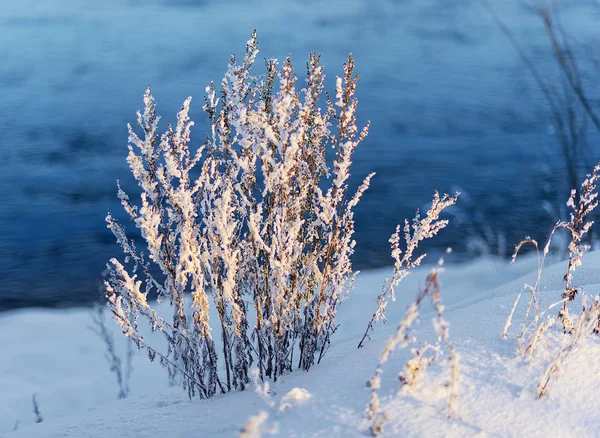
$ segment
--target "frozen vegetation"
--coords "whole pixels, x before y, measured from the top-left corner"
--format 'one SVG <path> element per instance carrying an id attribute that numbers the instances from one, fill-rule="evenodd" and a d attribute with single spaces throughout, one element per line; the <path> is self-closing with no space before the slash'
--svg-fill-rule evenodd
<path id="1" fill-rule="evenodd" d="M 154 96 L 147 90 L 138 120 L 140 135 L 130 126 L 128 163 L 140 190 L 127 193 L 118 185 L 117 195 L 131 222 L 123 226 L 109 213 L 105 221 L 125 254 L 108 262 L 104 285 L 108 308 L 90 310 L 23 310 L 0 315 L 0 338 L 5 352 L 0 367 L 0 436 L 50 437 L 55 436 L 300 436 L 551 436 L 594 435 L 600 426 L 598 417 L 600 304 L 599 252 L 588 253 L 586 241 L 593 224 L 591 216 L 598 203 L 599 164 L 568 199 L 569 219 L 557 222 L 544 246 L 528 236 L 516 246 L 512 264 L 491 258 L 458 265 L 428 259 L 418 246 L 450 225 L 443 212 L 460 197 L 435 194 L 426 211 L 399 225 L 389 239 L 393 269 L 359 273 L 352 268 L 354 223 L 353 210 L 369 187 L 372 173 L 352 192 L 349 181 L 353 153 L 368 133 L 368 124 L 360 130 L 357 125 L 356 77 L 352 56 L 347 59 L 332 96 L 323 94 L 325 78 L 318 54 L 310 53 L 302 86 L 290 60 L 267 60 L 265 73 L 254 73 L 259 44 L 253 33 L 242 59 L 232 58 L 221 84 L 207 86 L 204 109 L 212 127 L 205 143 L 194 149 L 191 140 L 190 97 L 185 101 L 174 126 L 168 125 L 161 135 Z M 568 260 L 553 264 L 552 239 L 560 233 L 568 243 Z M 141 231 L 142 243 L 126 237 L 133 225 Z M 526 244 L 536 249 L 538 254 L 516 257 Z"/>

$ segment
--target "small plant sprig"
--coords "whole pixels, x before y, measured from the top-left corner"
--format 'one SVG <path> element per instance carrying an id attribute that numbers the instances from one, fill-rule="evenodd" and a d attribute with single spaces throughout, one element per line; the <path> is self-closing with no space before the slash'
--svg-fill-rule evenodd
<path id="1" fill-rule="evenodd" d="M 577 192 L 575 189 L 571 191 L 571 195 L 567 204 L 573 210 L 570 215 L 570 222 L 566 223 L 560 223 L 554 228 L 561 227 L 565 228 L 571 233 L 571 240 L 569 244 L 569 262 L 567 272 L 564 277 L 565 285 L 565 290 L 562 297 L 568 301 L 573 301 L 580 288 L 572 285 L 573 275 L 574 271 L 582 264 L 582 259 L 585 253 L 589 250 L 590 246 L 582 243 L 585 236 L 589 231 L 594 222 L 588 219 L 588 217 L 598 205 L 598 193 L 596 190 L 596 184 L 599 177 L 600 179 L 600 163 L 594 167 L 592 174 L 588 174 L 586 178 L 582 183 L 577 203 L 576 204 Z M 565 302 L 558 316 L 562 323 L 565 331 L 571 330 L 573 325 Z"/>
<path id="2" fill-rule="evenodd" d="M 382 292 L 377 298 L 377 307 L 357 347 L 362 348 L 365 341 L 373 330 L 377 321 L 382 320 L 385 324 L 386 320 L 385 313 L 389 300 L 395 301 L 395 289 L 402 280 L 410 274 L 411 270 L 420 265 L 426 254 L 422 254 L 414 259 L 414 252 L 422 241 L 433 237 L 448 224 L 449 220 L 439 220 L 439 216 L 444 209 L 455 204 L 460 193 L 451 196 L 444 194 L 441 198 L 436 190 L 430 209 L 426 212 L 426 217 L 422 219 L 418 210 L 411 224 L 406 218 L 403 229 L 398 225 L 395 232 L 389 239 L 392 250 L 392 256 L 395 260 L 394 271 L 391 279 L 386 279 L 382 288 Z M 401 231 L 404 232 L 405 250 L 400 249 L 400 243 L 402 239 Z"/>
<path id="3" fill-rule="evenodd" d="M 434 306 L 436 314 L 433 324 L 438 336 L 435 344 L 426 343 L 411 349 L 412 358 L 407 362 L 404 371 L 400 372 L 398 377 L 404 388 L 413 388 L 417 380 L 427 368 L 442 356 L 444 346 L 448 354 L 447 362 L 450 370 L 450 380 L 447 385 L 449 392 L 448 410 L 447 414 L 449 419 L 456 409 L 458 400 L 458 384 L 460 371 L 459 364 L 459 356 L 450 340 L 448 324 L 443 317 L 443 306 L 441 301 L 438 277 L 442 269 L 443 259 L 439 260 L 438 267 L 432 269 L 426 280 L 425 287 L 417 295 L 412 303 L 408 308 L 403 319 L 399 324 L 394 334 L 387 342 L 382 352 L 374 374 L 367 384 L 371 391 L 370 401 L 366 411 L 368 420 L 372 421 L 370 431 L 372 435 L 376 436 L 383 432 L 383 428 L 389 417 L 388 413 L 380 410 L 380 402 L 377 392 L 381 385 L 381 376 L 383 372 L 383 366 L 387 361 L 391 353 L 397 348 L 405 348 L 416 342 L 415 338 L 410 336 L 410 329 L 419 319 L 423 302 L 428 298 Z"/>

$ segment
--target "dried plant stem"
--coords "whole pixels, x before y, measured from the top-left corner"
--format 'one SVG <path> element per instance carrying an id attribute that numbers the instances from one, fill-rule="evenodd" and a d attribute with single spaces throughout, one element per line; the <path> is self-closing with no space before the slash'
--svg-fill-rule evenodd
<path id="1" fill-rule="evenodd" d="M 441 356 L 443 346 L 447 351 L 449 355 L 447 360 L 450 371 L 450 379 L 448 385 L 449 391 L 448 412 L 448 419 L 457 408 L 459 371 L 459 357 L 449 337 L 448 324 L 443 317 L 443 307 L 440 296 L 440 286 L 438 280 L 440 268 L 434 268 L 428 276 L 425 286 L 417 295 L 412 303 L 408 308 L 403 319 L 399 324 L 393 336 L 389 338 L 381 354 L 374 374 L 368 382 L 368 386 L 371 390 L 370 400 L 366 411 L 367 419 L 372 421 L 370 432 L 375 436 L 383 431 L 383 427 L 388 417 L 386 413 L 381 411 L 379 398 L 377 393 L 381 386 L 381 377 L 383 373 L 383 366 L 387 361 L 391 353 L 397 348 L 404 348 L 414 341 L 409 337 L 410 329 L 419 318 L 423 301 L 428 298 L 433 305 L 436 312 L 434 324 L 438 337 L 436 344 L 425 344 L 420 347 L 411 349 L 413 357 L 407 362 L 405 370 L 399 374 L 399 378 L 403 385 L 412 387 L 425 369 Z"/>
<path id="2" fill-rule="evenodd" d="M 411 270 L 420 265 L 426 254 L 414 258 L 414 253 L 420 242 L 433 237 L 448 224 L 448 220 L 439 220 L 439 216 L 444 209 L 455 204 L 460 193 L 451 196 L 444 194 L 441 198 L 436 190 L 430 207 L 425 216 L 422 220 L 418 210 L 411 224 L 406 220 L 403 228 L 405 245 L 404 254 L 400 248 L 401 234 L 400 224 L 396 227 L 396 231 L 389 239 L 392 250 L 392 256 L 395 260 L 394 271 L 391 279 L 386 279 L 381 293 L 377 299 L 377 307 L 371 318 L 357 348 L 361 348 L 379 320 L 386 321 L 385 313 L 389 299 L 395 302 L 395 288 L 405 277 L 409 275 Z"/>
<path id="3" fill-rule="evenodd" d="M 600 314 L 600 298 L 597 296 L 592 303 L 587 303 L 586 296 L 583 297 L 584 305 L 583 310 L 577 319 L 574 332 L 570 337 L 568 342 L 561 347 L 555 359 L 545 369 L 538 383 L 537 390 L 537 397 L 541 398 L 547 393 L 549 385 L 552 379 L 557 377 L 560 369 L 567 357 L 572 353 L 579 343 L 593 331 L 598 325 Z"/>
<path id="4" fill-rule="evenodd" d="M 35 415 L 35 423 L 39 423 L 43 422 L 43 418 L 40 411 L 39 406 L 35 392 L 32 397 L 33 411 Z"/>

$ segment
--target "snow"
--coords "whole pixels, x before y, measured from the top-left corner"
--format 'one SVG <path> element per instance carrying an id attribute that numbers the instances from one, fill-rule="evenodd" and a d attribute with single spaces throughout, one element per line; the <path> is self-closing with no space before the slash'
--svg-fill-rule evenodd
<path id="1" fill-rule="evenodd" d="M 389 304 L 387 325 L 378 324 L 371 340 L 360 351 L 355 348 L 376 305 L 376 298 L 388 269 L 359 273 L 354 291 L 338 312 L 340 327 L 323 362 L 306 373 L 297 371 L 270 385 L 266 402 L 252 389 L 203 400 L 190 400 L 182 389 L 168 386 L 167 376 L 158 363 L 150 363 L 143 352 L 135 355 L 130 398 L 117 400 L 118 387 L 103 356 L 104 344 L 85 326 L 91 324 L 91 309 L 50 310 L 28 309 L 0 314 L 0 342 L 3 347 L 0 372 L 0 436 L 30 437 L 189 436 L 225 437 L 237 435 L 252 417 L 265 421 L 260 427 L 265 435 L 277 429 L 279 436 L 362 436 L 369 431 L 364 414 L 370 396 L 366 383 L 373 374 L 382 349 L 428 272 L 428 267 L 419 268 L 399 285 L 397 301 Z M 389 420 L 384 426 L 384 436 L 593 436 L 600 425 L 598 393 L 600 389 L 600 345 L 594 337 L 586 338 L 567 359 L 549 389 L 549 396 L 537 401 L 535 394 L 537 381 L 559 344 L 569 337 L 552 328 L 532 362 L 516 358 L 515 350 L 523 309 L 518 307 L 507 340 L 501 337 L 505 321 L 523 284 L 535 280 L 535 260 L 527 257 L 511 265 L 495 259 L 482 259 L 466 264 L 447 264 L 441 276 L 441 297 L 445 307 L 444 318 L 449 322 L 450 337 L 460 357 L 459 405 L 453 419 L 446 419 L 448 370 L 440 361 L 429 369 L 413 390 L 399 390 L 397 376 L 410 356 L 406 349 L 394 352 L 384 367 L 379 394 L 382 408 L 388 412 Z M 600 251 L 588 254 L 573 279 L 591 295 L 600 292 Z M 541 281 L 542 308 L 559 299 L 567 266 L 563 261 L 546 269 Z M 423 341 L 436 338 L 435 328 L 428 321 L 436 314 L 425 311 L 412 334 Z M 117 349 L 125 353 L 125 341 L 111 321 L 106 322 L 115 335 Z M 44 421 L 36 425 L 31 399 L 35 392 Z M 12 431 L 18 419 L 18 430 Z"/>

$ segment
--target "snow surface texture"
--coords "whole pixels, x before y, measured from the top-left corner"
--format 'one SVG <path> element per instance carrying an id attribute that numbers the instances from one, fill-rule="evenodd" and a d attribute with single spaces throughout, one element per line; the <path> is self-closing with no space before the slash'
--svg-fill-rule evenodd
<path id="1" fill-rule="evenodd" d="M 373 372 L 382 347 L 422 283 L 428 270 L 422 267 L 405 279 L 398 289 L 398 300 L 388 306 L 388 325 L 378 325 L 371 341 L 361 350 L 356 349 L 387 270 L 381 270 L 360 274 L 353 295 L 339 311 L 340 327 L 332 347 L 322 364 L 305 373 L 296 371 L 270 387 L 264 398 L 251 389 L 206 400 L 189 400 L 180 388 L 169 388 L 163 368 L 136 354 L 130 399 L 116 401 L 118 388 L 103 356 L 104 345 L 85 325 L 91 322 L 90 310 L 27 310 L 0 315 L 0 342 L 3 346 L 0 375 L 0 436 L 47 437 L 171 436 L 178 437 L 235 437 L 246 424 L 247 437 L 257 429 L 266 433 L 276 431 L 281 436 L 363 436 L 369 430 L 363 414 L 370 394 L 365 384 Z M 461 372 L 458 409 L 453 419 L 446 420 L 446 366 L 434 365 L 413 391 L 399 391 L 397 373 L 402 370 L 410 352 L 402 350 L 392 354 L 382 374 L 382 407 L 391 414 L 383 436 L 595 436 L 600 425 L 598 393 L 600 389 L 600 346 L 595 337 L 588 337 L 568 359 L 544 399 L 536 401 L 535 390 L 540 374 L 564 336 L 555 329 L 539 349 L 538 356 L 532 363 L 516 359 L 515 350 L 522 310 L 517 312 L 507 340 L 500 336 L 514 300 L 523 284 L 535 280 L 535 260 L 526 258 L 513 265 L 491 260 L 481 260 L 465 265 L 449 265 L 441 276 L 441 293 L 451 337 L 460 356 Z M 600 292 L 600 251 L 588 254 L 574 279 L 589 295 Z M 547 268 L 542 278 L 541 294 L 542 308 L 560 297 L 566 266 L 564 262 Z M 436 335 L 428 320 L 434 313 L 424 313 L 414 333 L 423 340 Z M 44 422 L 36 425 L 31 396 L 35 392 Z M 124 338 L 116 337 L 117 346 L 125 350 Z M 12 432 L 18 419 L 18 430 Z"/>

